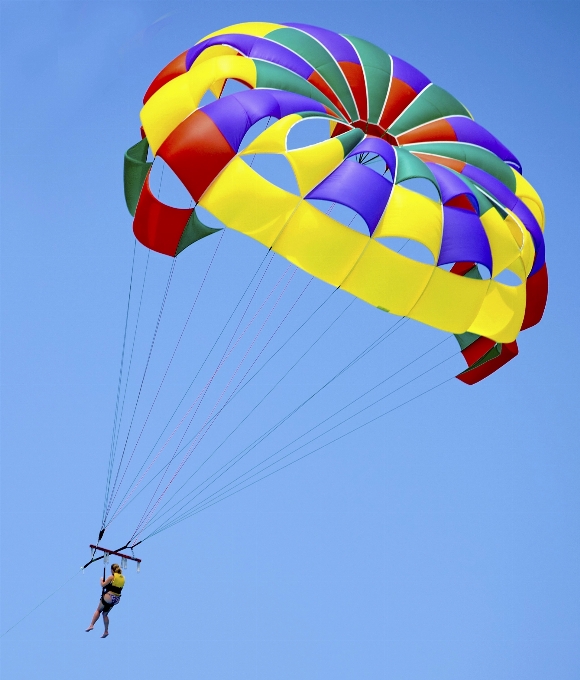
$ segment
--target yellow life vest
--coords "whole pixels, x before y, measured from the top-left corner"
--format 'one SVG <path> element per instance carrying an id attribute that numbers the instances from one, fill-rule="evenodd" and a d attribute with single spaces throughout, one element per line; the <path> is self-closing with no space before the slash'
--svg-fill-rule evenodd
<path id="1" fill-rule="evenodd" d="M 115 573 L 111 582 L 110 582 L 108 590 L 112 592 L 120 593 L 125 583 L 125 577 L 121 574 Z"/>
<path id="2" fill-rule="evenodd" d="M 115 573 L 112 580 L 111 585 L 122 589 L 125 583 L 125 578 L 122 574 L 116 573 Z"/>

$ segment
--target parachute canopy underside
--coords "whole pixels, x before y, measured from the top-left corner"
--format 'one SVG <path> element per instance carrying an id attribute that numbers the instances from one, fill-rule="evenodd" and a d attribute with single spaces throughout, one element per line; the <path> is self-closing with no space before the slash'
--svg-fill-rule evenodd
<path id="1" fill-rule="evenodd" d="M 229 228 L 246 234 L 315 277 L 344 290 L 378 308 L 456 334 L 469 368 L 457 377 L 473 385 L 517 355 L 517 334 L 540 321 L 548 295 L 543 233 L 544 209 L 538 194 L 524 178 L 519 160 L 497 139 L 477 123 L 462 104 L 406 62 L 361 39 L 302 24 L 254 23 L 237 24 L 206 37 L 163 69 L 148 88 L 141 113 L 143 139 L 125 154 L 125 194 L 137 239 L 148 248 L 175 257 L 192 243 L 216 231 L 202 224 L 194 210 L 166 206 L 153 195 L 149 183 L 148 148 L 167 163 L 196 202 Z M 268 181 L 243 158 L 268 154 L 285 157 L 294 175 L 299 193 L 292 193 Z M 289 150 L 287 136 L 302 121 L 315 116 L 329 121 L 328 140 Z M 319 201 L 346 206 L 363 219 L 368 233 L 362 233 L 322 212 Z M 420 243 L 433 256 L 431 265 L 389 248 L 382 240 L 394 237 Z M 262 119 L 275 120 L 245 148 L 240 147 L 248 130 Z M 404 185 L 407 181 L 426 180 L 436 189 L 437 201 Z M 250 89 L 221 97 L 228 79 L 238 80 Z M 208 90 L 218 98 L 207 105 L 200 104 Z M 382 174 L 369 165 L 378 160 Z M 507 273 L 516 284 L 503 283 Z"/>

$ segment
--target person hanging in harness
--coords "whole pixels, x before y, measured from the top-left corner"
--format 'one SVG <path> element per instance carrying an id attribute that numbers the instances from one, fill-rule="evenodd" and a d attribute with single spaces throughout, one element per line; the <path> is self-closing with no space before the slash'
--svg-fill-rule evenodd
<path id="1" fill-rule="evenodd" d="M 105 579 L 101 577 L 100 582 L 103 589 L 101 599 L 90 624 L 85 632 L 91 632 L 101 613 L 103 614 L 104 632 L 101 637 L 104 638 L 108 636 L 109 619 L 108 614 L 112 608 L 120 602 L 122 590 L 125 584 L 125 578 L 122 574 L 121 568 L 117 563 L 111 565 L 111 575 Z"/>

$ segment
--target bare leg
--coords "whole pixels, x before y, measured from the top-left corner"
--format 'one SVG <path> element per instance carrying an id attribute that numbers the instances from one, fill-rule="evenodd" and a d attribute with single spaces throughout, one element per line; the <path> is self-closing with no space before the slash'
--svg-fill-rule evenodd
<path id="1" fill-rule="evenodd" d="M 102 636 L 100 636 L 104 638 L 108 636 L 108 634 L 109 618 L 107 613 L 103 612 L 104 632 Z"/>
<path id="2" fill-rule="evenodd" d="M 94 627 L 94 626 L 98 619 L 101 613 L 100 608 L 97 608 L 97 609 L 94 614 L 90 625 L 86 630 L 86 632 L 90 632 Z"/>

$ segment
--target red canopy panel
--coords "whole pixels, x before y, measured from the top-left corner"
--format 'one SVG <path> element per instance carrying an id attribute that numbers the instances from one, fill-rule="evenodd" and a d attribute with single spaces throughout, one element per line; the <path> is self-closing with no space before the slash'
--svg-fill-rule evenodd
<path id="1" fill-rule="evenodd" d="M 144 246 L 157 252 L 174 257 L 177 251 L 181 237 L 194 209 L 182 209 L 169 206 L 159 201 L 151 192 L 148 175 L 142 189 L 133 224 L 134 235 Z"/>
<path id="2" fill-rule="evenodd" d="M 178 76 L 186 73 L 186 59 L 187 51 L 185 51 L 169 63 L 156 77 L 148 88 L 144 97 L 143 101 L 144 105 L 152 95 L 168 82 Z"/>
<path id="3" fill-rule="evenodd" d="M 548 282 L 547 267 L 545 263 L 536 273 L 527 279 L 526 286 L 526 309 L 521 329 L 524 330 L 538 324 L 543 315 L 547 301 L 548 289 Z"/>
<path id="4" fill-rule="evenodd" d="M 499 356 L 484 363 L 472 369 L 469 369 L 455 377 L 466 384 L 472 385 L 482 380 L 490 375 L 514 358 L 518 353 L 517 341 L 510 343 L 501 345 L 501 351 Z"/>
<path id="5" fill-rule="evenodd" d="M 167 138 L 158 150 L 158 155 L 166 162 L 179 178 L 196 202 L 200 200 L 204 192 L 219 173 L 236 154 L 214 121 L 202 110 L 198 109 L 185 119 Z"/>

